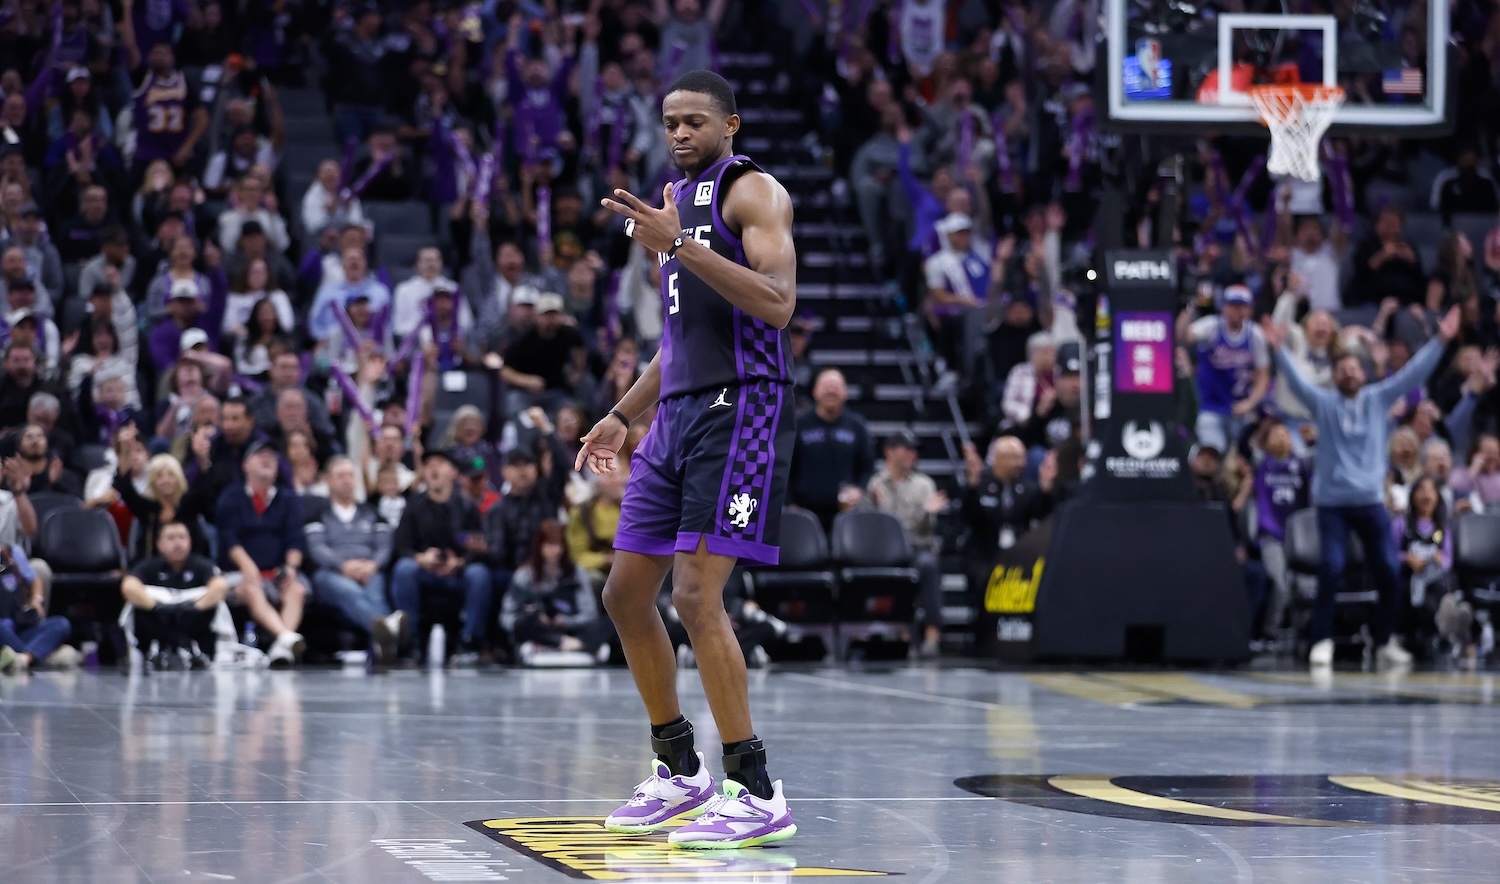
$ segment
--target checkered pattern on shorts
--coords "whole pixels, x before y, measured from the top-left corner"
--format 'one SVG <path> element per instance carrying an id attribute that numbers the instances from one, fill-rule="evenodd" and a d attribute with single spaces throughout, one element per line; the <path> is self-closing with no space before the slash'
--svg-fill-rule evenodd
<path id="1" fill-rule="evenodd" d="M 763 533 L 764 505 L 770 485 L 774 455 L 774 443 L 777 414 L 782 404 L 781 387 L 773 385 L 747 385 L 741 388 L 742 402 L 739 409 L 734 446 L 731 453 L 731 471 L 722 508 L 724 524 L 723 534 L 734 539 L 760 541 Z M 758 502 L 744 528 L 735 525 L 728 512 L 733 496 L 747 492 L 751 499 Z"/>

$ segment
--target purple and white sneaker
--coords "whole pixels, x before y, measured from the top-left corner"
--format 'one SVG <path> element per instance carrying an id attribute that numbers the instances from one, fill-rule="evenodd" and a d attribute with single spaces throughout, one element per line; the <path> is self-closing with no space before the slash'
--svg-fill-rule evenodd
<path id="1" fill-rule="evenodd" d="M 658 759 L 653 759 L 653 774 L 638 785 L 631 800 L 608 816 L 604 825 L 607 830 L 618 833 L 639 834 L 652 832 L 672 822 L 695 817 L 717 798 L 714 781 L 703 759 L 702 753 L 698 753 L 700 764 L 699 772 L 692 777 L 671 775 L 668 766 Z"/>
<path id="2" fill-rule="evenodd" d="M 798 831 L 785 799 L 781 780 L 773 783 L 773 796 L 769 799 L 761 799 L 750 793 L 742 783 L 726 779 L 721 784 L 722 792 L 699 816 L 671 833 L 668 840 L 672 847 L 687 849 L 731 849 L 757 846 L 785 840 Z"/>

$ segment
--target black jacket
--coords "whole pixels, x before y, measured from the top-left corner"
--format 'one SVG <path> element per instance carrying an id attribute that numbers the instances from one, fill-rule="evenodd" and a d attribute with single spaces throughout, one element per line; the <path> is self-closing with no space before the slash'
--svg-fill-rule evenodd
<path id="1" fill-rule="evenodd" d="M 508 494 L 492 507 L 484 517 L 484 530 L 489 549 L 488 564 L 494 567 L 515 571 L 528 556 L 534 538 L 544 520 L 557 518 L 558 505 L 540 484 L 527 495 Z"/>
<path id="2" fill-rule="evenodd" d="M 1001 531 L 1008 528 L 1017 540 L 1031 529 L 1035 523 L 1050 514 L 1054 505 L 1053 496 L 1023 479 L 1007 484 L 990 473 L 982 477 L 978 484 L 964 488 L 962 500 L 962 513 L 965 521 L 973 531 L 968 544 L 969 557 L 991 562 L 1000 549 Z"/>
<path id="3" fill-rule="evenodd" d="M 393 538 L 394 559 L 410 558 L 429 549 L 435 548 L 471 558 L 464 548 L 461 535 L 480 535 L 484 530 L 478 509 L 474 504 L 455 491 L 446 503 L 436 503 L 426 494 L 412 497 L 408 502 Z"/>

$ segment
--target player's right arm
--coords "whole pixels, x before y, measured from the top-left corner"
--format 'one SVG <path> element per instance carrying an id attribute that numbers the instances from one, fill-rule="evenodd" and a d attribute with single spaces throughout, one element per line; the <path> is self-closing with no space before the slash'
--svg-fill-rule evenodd
<path id="1" fill-rule="evenodd" d="M 613 413 L 604 416 L 581 440 L 582 446 L 575 460 L 575 470 L 581 470 L 586 462 L 593 473 L 600 474 L 614 470 L 614 460 L 628 436 L 629 426 Z M 660 351 L 658 351 L 641 375 L 616 405 L 614 410 L 632 422 L 660 397 Z"/>

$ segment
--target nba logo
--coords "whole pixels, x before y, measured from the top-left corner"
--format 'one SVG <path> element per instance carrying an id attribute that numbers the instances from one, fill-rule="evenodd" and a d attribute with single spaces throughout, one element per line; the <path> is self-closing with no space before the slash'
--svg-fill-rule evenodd
<path id="1" fill-rule="evenodd" d="M 1159 41 L 1148 39 L 1144 39 L 1136 41 L 1136 57 L 1140 79 L 1138 87 L 1141 90 L 1153 90 L 1159 87 L 1158 62 L 1161 58 L 1161 49 Z"/>

